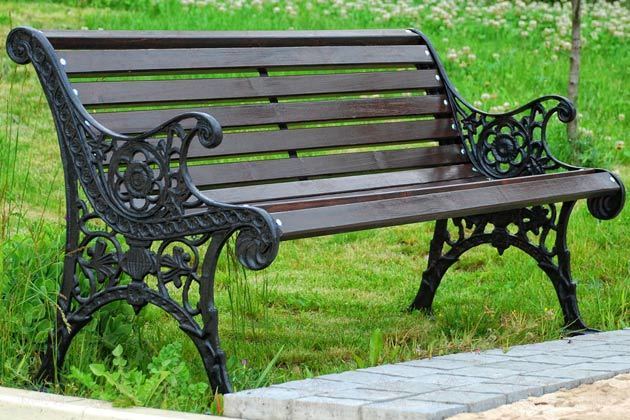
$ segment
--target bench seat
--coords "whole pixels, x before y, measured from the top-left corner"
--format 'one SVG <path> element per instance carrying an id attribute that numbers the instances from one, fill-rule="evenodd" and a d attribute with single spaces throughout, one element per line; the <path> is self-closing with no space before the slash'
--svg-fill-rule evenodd
<path id="1" fill-rule="evenodd" d="M 373 228 L 504 211 L 535 205 L 553 203 L 604 196 L 615 192 L 619 187 L 606 171 L 585 170 L 544 175 L 537 175 L 505 180 L 489 180 L 477 175 L 455 180 L 408 185 L 385 188 L 376 188 L 359 191 L 346 191 L 295 198 L 289 197 L 279 198 L 273 201 L 251 202 L 244 203 L 258 206 L 268 211 L 272 217 L 281 222 L 282 240 L 286 240 Z M 307 190 L 318 181 L 303 181 L 294 186 Z M 351 179 L 341 178 L 340 182 L 351 183 Z"/>

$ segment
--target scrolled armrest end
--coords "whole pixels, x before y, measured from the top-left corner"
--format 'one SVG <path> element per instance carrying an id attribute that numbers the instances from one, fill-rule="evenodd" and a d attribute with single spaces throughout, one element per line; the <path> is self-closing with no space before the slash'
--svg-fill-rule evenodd
<path id="1" fill-rule="evenodd" d="M 267 229 L 261 229 L 257 227 L 248 226 L 240 230 L 236 238 L 236 254 L 240 263 L 247 268 L 253 270 L 260 270 L 269 266 L 274 260 L 277 255 L 279 247 L 279 240 L 280 232 L 273 221 L 267 225 Z"/>
<path id="2" fill-rule="evenodd" d="M 195 129 L 200 143 L 205 147 L 209 149 L 216 147 L 222 142 L 223 136 L 222 128 L 215 118 L 205 113 L 196 113 L 197 121 Z"/>
<path id="3" fill-rule="evenodd" d="M 7 37 L 6 46 L 7 53 L 12 60 L 18 64 L 24 65 L 31 62 L 31 44 L 30 39 L 35 29 L 24 27 L 16 27 L 10 31 Z"/>
<path id="4" fill-rule="evenodd" d="M 625 204 L 625 195 L 626 197 L 625 187 L 619 176 L 613 173 L 609 172 L 612 180 L 613 180 L 619 185 L 620 189 L 612 194 L 588 199 L 587 204 L 589 211 L 595 218 L 602 220 L 609 220 L 614 218 L 620 214 Z"/>
<path id="5" fill-rule="evenodd" d="M 263 209 L 246 205 L 244 206 L 237 206 L 241 215 L 240 220 L 246 223 L 238 231 L 236 238 L 235 251 L 237 257 L 241 265 L 251 270 L 260 270 L 269 266 L 274 260 L 278 254 L 281 231 L 279 221 L 273 219 L 269 213 Z"/>
<path id="6" fill-rule="evenodd" d="M 557 106 L 557 115 L 559 120 L 564 123 L 568 123 L 572 121 L 576 118 L 577 114 L 576 108 L 572 102 L 567 99 L 563 97 L 558 97 L 556 98 L 559 102 Z"/>

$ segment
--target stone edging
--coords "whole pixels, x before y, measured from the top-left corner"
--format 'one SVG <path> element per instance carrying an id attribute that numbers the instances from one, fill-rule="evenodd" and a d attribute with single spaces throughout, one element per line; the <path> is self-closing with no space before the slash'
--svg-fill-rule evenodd
<path id="1" fill-rule="evenodd" d="M 132 408 L 115 408 L 109 403 L 104 401 L 37 392 L 12 388 L 0 387 L 0 420 L 19 420 L 34 419 L 57 420 L 180 420 L 196 420 L 229 419 L 229 418 L 171 411 L 136 407 Z"/>
<path id="2" fill-rule="evenodd" d="M 630 372 L 630 329 L 614 331 L 540 343 L 513 347 L 506 352 L 500 349 L 481 352 L 461 353 L 328 375 L 225 395 L 225 415 L 253 420 L 266 419 L 337 419 L 352 420 L 439 419 L 464 412 L 483 411 L 532 396 L 536 396 Z"/>

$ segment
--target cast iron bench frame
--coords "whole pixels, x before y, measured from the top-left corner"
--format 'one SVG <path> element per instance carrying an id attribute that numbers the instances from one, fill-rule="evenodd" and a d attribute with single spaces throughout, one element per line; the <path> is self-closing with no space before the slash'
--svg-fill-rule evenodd
<path id="1" fill-rule="evenodd" d="M 562 309 L 566 328 L 571 332 L 587 332 L 578 310 L 575 285 L 572 281 L 566 237 L 568 221 L 576 200 L 585 197 L 592 216 L 608 220 L 619 214 L 626 198 L 623 184 L 615 174 L 603 170 L 583 169 L 561 162 L 550 153 L 546 139 L 547 124 L 554 114 L 565 124 L 577 114 L 569 100 L 559 96 L 544 96 L 506 114 L 483 113 L 461 98 L 448 79 L 436 53 L 427 38 L 416 30 L 384 31 L 336 31 L 247 33 L 42 31 L 20 26 L 9 33 L 7 44 L 8 55 L 18 64 L 33 63 L 47 98 L 57 130 L 65 176 L 67 204 L 67 238 L 57 324 L 37 378 L 50 381 L 62 365 L 71 340 L 101 307 L 116 300 L 125 300 L 138 311 L 150 302 L 172 315 L 198 348 L 213 388 L 224 394 L 232 390 L 225 364 L 225 356 L 219 345 L 217 311 L 214 304 L 214 276 L 218 257 L 227 240 L 236 232 L 235 252 L 241 264 L 255 271 L 266 267 L 276 258 L 280 240 L 431 220 L 436 222 L 428 263 L 411 309 L 431 310 L 434 295 L 446 270 L 466 251 L 481 244 L 491 244 L 501 253 L 512 245 L 531 255 L 552 281 Z M 111 130 L 88 113 L 66 73 L 68 60 L 54 49 L 85 50 L 140 48 L 189 48 L 348 45 L 381 45 L 386 41 L 423 45 L 440 85 L 426 91 L 446 97 L 436 107 L 452 116 L 455 138 L 440 140 L 440 146 L 461 148 L 462 159 L 469 160 L 477 177 L 468 183 L 380 191 L 373 195 L 350 194 L 339 197 L 307 198 L 255 205 L 229 204 L 213 200 L 198 189 L 187 165 L 187 156 L 197 142 L 211 150 L 222 142 L 222 127 L 216 119 L 204 112 L 185 112 L 141 134 L 127 135 Z M 199 303 L 193 306 L 187 294 L 194 283 L 199 287 Z M 182 302 L 178 302 L 167 290 L 174 286 L 182 291 Z M 149 287 L 144 280 L 149 274 L 157 278 L 157 288 Z M 156 145 L 148 140 L 159 133 L 165 138 Z M 107 229 L 94 229 L 96 219 L 105 222 Z M 549 233 L 555 232 L 555 242 L 549 247 L 546 242 Z M 127 285 L 120 282 L 122 272 L 132 279 Z M 202 260 L 199 247 L 209 244 Z M 344 211 L 327 212 L 330 205 Z"/>

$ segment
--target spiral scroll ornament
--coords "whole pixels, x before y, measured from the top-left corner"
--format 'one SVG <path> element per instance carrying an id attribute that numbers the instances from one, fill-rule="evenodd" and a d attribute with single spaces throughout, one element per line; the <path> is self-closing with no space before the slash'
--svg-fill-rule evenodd
<path id="1" fill-rule="evenodd" d="M 587 205 L 590 213 L 595 217 L 601 220 L 609 220 L 614 218 L 621 213 L 624 207 L 626 194 L 624 185 L 618 175 L 609 172 L 611 182 L 615 182 L 620 186 L 620 190 L 615 194 L 591 198 L 587 200 Z"/>
<path id="2" fill-rule="evenodd" d="M 238 233 L 236 241 L 236 254 L 241 264 L 246 267 L 252 270 L 260 270 L 270 265 L 275 258 L 278 252 L 278 243 L 264 236 L 257 229 L 250 227 L 246 227 Z"/>

